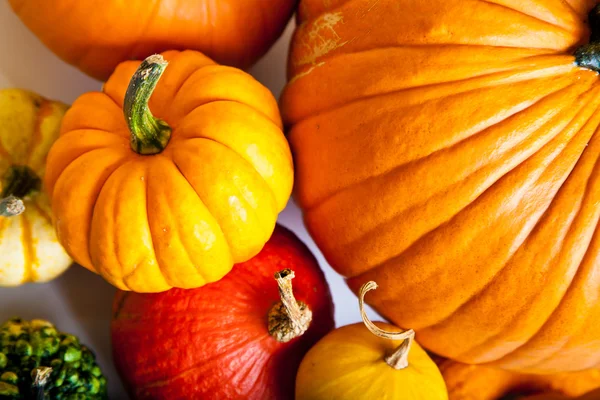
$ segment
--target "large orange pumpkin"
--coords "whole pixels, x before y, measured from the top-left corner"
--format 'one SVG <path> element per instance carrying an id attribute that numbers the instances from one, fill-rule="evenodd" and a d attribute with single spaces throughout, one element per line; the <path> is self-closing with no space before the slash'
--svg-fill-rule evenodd
<path id="1" fill-rule="evenodd" d="M 468 363 L 488 363 L 510 369 L 545 372 L 583 369 L 600 365 L 600 162 L 600 117 L 599 44 L 586 45 L 590 36 L 587 17 L 594 0 L 331 0 L 302 0 L 299 10 L 300 24 L 294 36 L 289 63 L 289 83 L 282 98 L 284 121 L 291 126 L 289 136 L 297 168 L 297 197 L 310 232 L 331 265 L 346 277 L 355 292 L 364 281 L 375 280 L 383 287 L 370 298 L 370 304 L 398 326 L 414 328 L 422 344 L 437 353 Z M 600 37 L 598 17 L 592 19 L 593 38 Z"/>
<path id="2" fill-rule="evenodd" d="M 120 62 L 132 59 L 142 59 L 154 53 L 175 49 L 192 49 L 202 51 L 218 62 L 243 68 L 248 67 L 264 54 L 281 34 L 295 8 L 296 0 L 116 0 L 91 1 L 70 0 L 8 0 L 14 11 L 31 31 L 59 57 L 97 79 L 107 79 Z"/>
<path id="3" fill-rule="evenodd" d="M 278 214 L 286 205 L 293 183 L 293 169 L 289 146 L 283 134 L 277 104 L 271 93 L 249 75 L 235 68 L 218 65 L 200 53 L 170 51 L 147 59 L 122 63 L 104 86 L 103 92 L 88 93 L 77 99 L 63 120 L 60 136 L 49 152 L 44 183 L 52 201 L 53 218 L 60 242 L 78 263 L 99 274 L 120 289 L 141 292 L 160 292 L 174 287 L 195 288 L 220 279 L 237 263 L 248 260 L 259 252 L 272 234 Z"/>

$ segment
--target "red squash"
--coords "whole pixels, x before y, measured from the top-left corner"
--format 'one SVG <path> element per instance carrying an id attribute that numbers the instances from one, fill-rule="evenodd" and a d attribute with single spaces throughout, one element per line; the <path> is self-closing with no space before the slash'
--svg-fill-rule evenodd
<path id="1" fill-rule="evenodd" d="M 293 399 L 296 373 L 304 354 L 334 327 L 332 298 L 324 276 L 315 259 L 306 246 L 291 232 L 278 225 L 273 235 L 259 254 L 247 262 L 238 264 L 222 280 L 194 290 L 174 289 L 162 293 L 148 294 L 118 291 L 113 306 L 112 341 L 115 364 L 133 399 Z M 290 313 L 298 323 L 291 325 Z M 295 276 L 292 295 L 291 279 Z M 308 329 L 302 334 L 302 324 Z M 278 279 L 273 278 L 279 270 Z"/>

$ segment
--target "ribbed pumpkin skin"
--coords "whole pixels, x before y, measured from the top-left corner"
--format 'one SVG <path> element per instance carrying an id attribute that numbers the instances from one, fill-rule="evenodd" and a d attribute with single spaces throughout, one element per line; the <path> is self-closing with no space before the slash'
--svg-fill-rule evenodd
<path id="1" fill-rule="evenodd" d="M 293 398 L 296 371 L 304 355 L 314 344 L 334 327 L 332 299 L 324 276 L 312 254 L 296 236 L 285 228 L 277 226 L 272 237 L 259 254 L 247 262 L 238 265 L 220 281 L 198 289 L 188 290 L 175 289 L 159 294 L 141 294 L 129 292 L 118 292 L 114 301 L 112 329 L 112 341 L 115 364 L 132 397 L 136 399 L 257 399 L 289 400 Z M 286 268 L 293 269 L 296 277 L 292 282 L 295 299 L 306 303 L 313 313 L 313 319 L 309 328 L 303 335 L 286 343 L 279 343 L 268 334 L 267 313 L 280 299 L 273 273 Z"/>
<path id="2" fill-rule="evenodd" d="M 61 58 L 91 76 L 103 80 L 107 79 L 119 63 L 131 59 L 143 59 L 152 54 L 174 49 L 178 50 L 191 49 L 201 51 L 220 63 L 245 68 L 251 65 L 265 53 L 281 34 L 296 7 L 296 0 L 100 0 L 92 1 L 70 0 L 8 0 L 14 11 L 31 31 L 47 46 Z"/>
<path id="3" fill-rule="evenodd" d="M 164 151 L 155 155 L 139 155 L 130 147 L 130 136 L 122 110 L 124 95 L 130 79 L 140 63 L 136 61 L 122 63 L 104 86 L 103 93 L 88 93 L 77 99 L 65 117 L 59 139 L 49 153 L 45 186 L 51 195 L 57 235 L 67 250 L 78 263 L 100 274 L 119 289 L 143 292 L 160 292 L 174 287 L 193 288 L 218 280 L 231 270 L 233 263 L 245 261 L 257 254 L 272 234 L 278 214 L 286 205 L 293 183 L 293 167 L 288 144 L 282 132 L 277 103 L 269 91 L 249 75 L 235 68 L 217 65 L 200 53 L 192 51 L 179 52 L 173 51 L 162 54 L 170 63 L 149 102 L 150 111 L 173 127 L 171 138 Z"/>
<path id="4" fill-rule="evenodd" d="M 449 360 L 441 360 L 438 364 L 445 381 L 448 390 L 449 400 L 500 400 L 509 396 L 514 396 L 519 399 L 529 394 L 535 393 L 541 396 L 556 396 L 567 399 L 576 398 L 600 387 L 600 369 L 594 369 L 564 373 L 545 375 L 524 374 L 490 367 L 464 364 Z"/>
<path id="5" fill-rule="evenodd" d="M 597 228 L 600 215 L 600 136 L 596 133 L 600 120 L 600 86 L 597 73 L 575 66 L 572 51 L 587 41 L 589 31 L 584 19 L 595 1 L 567 0 L 400 0 L 303 0 L 300 6 L 300 23 L 293 40 L 289 64 L 289 83 L 282 98 L 282 109 L 296 163 L 297 194 L 309 231 L 331 265 L 346 277 L 355 292 L 366 281 L 375 280 L 382 288 L 369 297 L 370 304 L 400 327 L 416 329 L 419 342 L 436 353 L 468 363 L 488 363 L 510 369 L 553 373 L 600 365 L 600 239 Z"/>
<path id="6" fill-rule="evenodd" d="M 38 191 L 23 199 L 26 209 L 23 214 L 12 217 L 0 217 L 0 286 L 16 286 L 29 282 L 44 282 L 55 278 L 67 269 L 72 261 L 59 243 L 52 224 L 49 200 L 43 191 Z M 49 149 L 58 136 L 60 123 L 67 109 L 67 105 L 45 99 L 34 93 L 19 89 L 2 89 L 0 93 L 0 193 L 2 192 L 3 178 L 10 166 L 28 166 L 40 177 L 44 177 L 46 157 Z"/>

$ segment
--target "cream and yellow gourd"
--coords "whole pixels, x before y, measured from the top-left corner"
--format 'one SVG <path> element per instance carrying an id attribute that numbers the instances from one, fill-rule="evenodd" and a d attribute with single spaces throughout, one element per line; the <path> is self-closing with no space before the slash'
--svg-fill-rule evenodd
<path id="1" fill-rule="evenodd" d="M 48 197 L 40 188 L 45 169 L 45 163 L 48 150 L 58 136 L 60 123 L 68 107 L 63 104 L 47 100 L 34 93 L 18 89 L 0 89 L 0 286 L 15 286 L 30 282 L 45 282 L 56 277 L 68 268 L 72 261 L 58 242 L 51 220 L 51 210 Z M 25 211 L 21 211 L 24 204 Z"/>

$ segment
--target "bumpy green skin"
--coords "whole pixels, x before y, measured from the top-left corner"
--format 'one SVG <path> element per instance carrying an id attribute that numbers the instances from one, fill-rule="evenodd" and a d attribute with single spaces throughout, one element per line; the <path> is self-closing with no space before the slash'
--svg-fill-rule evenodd
<path id="1" fill-rule="evenodd" d="M 94 354 L 86 347 L 80 344 L 75 336 L 59 332 L 51 323 L 41 320 L 24 321 L 15 317 L 0 326 L 0 399 L 30 399 L 83 400 L 107 400 L 107 382 L 95 360 Z M 43 387 L 43 394 L 40 395 L 32 383 L 38 367 L 52 367 L 51 375 Z"/>

